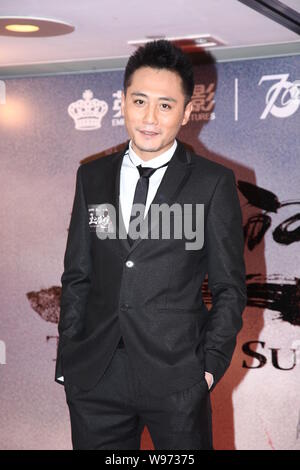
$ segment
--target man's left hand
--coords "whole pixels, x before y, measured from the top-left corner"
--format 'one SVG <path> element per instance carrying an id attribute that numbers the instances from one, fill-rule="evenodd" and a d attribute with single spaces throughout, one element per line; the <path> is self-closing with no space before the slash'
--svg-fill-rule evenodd
<path id="1" fill-rule="evenodd" d="M 209 390 L 213 382 L 213 375 L 210 373 L 205 371 L 205 378 L 207 382 L 208 386 Z"/>

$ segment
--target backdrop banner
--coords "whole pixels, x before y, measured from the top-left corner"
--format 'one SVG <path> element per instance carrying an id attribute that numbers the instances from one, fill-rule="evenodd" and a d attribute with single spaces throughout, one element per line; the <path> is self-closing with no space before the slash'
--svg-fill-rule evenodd
<path id="1" fill-rule="evenodd" d="M 189 124 L 182 129 L 178 137 L 198 154 L 229 167 L 234 171 L 243 215 L 248 295 L 248 303 L 243 315 L 244 322 L 230 367 L 211 395 L 212 400 L 215 449 L 258 449 L 275 450 L 300 449 L 300 171 L 299 156 L 300 104 L 300 55 L 286 57 L 218 63 L 214 65 L 195 66 L 196 82 L 193 99 L 194 107 Z M 123 70 L 0 80 L 1 210 L 1 280 L 0 369 L 1 396 L 0 405 L 0 449 L 72 449 L 68 409 L 63 388 L 54 379 L 63 260 L 75 188 L 76 171 L 80 163 L 115 150 L 128 139 L 121 110 Z M 154 449 L 146 427 L 142 439 L 142 449 Z M 202 286 L 204 298 L 210 308 L 211 296 L 206 283 Z"/>

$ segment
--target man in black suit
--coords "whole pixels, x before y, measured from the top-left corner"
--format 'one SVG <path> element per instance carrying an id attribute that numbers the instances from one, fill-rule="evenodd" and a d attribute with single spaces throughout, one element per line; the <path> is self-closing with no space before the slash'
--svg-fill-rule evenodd
<path id="1" fill-rule="evenodd" d="M 152 41 L 140 48 L 130 57 L 125 71 L 122 107 L 126 126 L 130 139 L 123 151 L 81 165 L 77 171 L 75 194 L 64 261 L 59 327 L 59 340 L 55 380 L 64 384 L 70 413 L 73 449 L 139 449 L 141 431 L 146 424 L 156 449 L 213 449 L 210 394 L 229 366 L 236 343 L 236 336 L 242 326 L 242 313 L 246 303 L 246 292 L 241 211 L 232 170 L 188 151 L 176 137 L 182 125 L 187 123 L 191 114 L 194 83 L 192 63 L 182 51 L 166 40 Z M 206 274 L 213 301 L 213 307 L 208 311 L 202 298 L 201 287 Z M 169 225 L 161 215 L 169 214 Z M 195 228 L 186 231 L 188 223 Z"/>

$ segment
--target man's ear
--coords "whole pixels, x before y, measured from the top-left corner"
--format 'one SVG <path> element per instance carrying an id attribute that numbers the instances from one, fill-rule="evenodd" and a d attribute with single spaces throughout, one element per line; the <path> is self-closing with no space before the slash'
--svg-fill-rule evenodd
<path id="1" fill-rule="evenodd" d="M 189 101 L 186 106 L 184 111 L 184 115 L 182 123 L 182 126 L 186 125 L 188 122 L 193 109 L 193 102 L 191 101 Z"/>
<path id="2" fill-rule="evenodd" d="M 122 115 L 124 115 L 125 98 L 125 95 L 123 89 L 121 92 L 121 107 Z"/>

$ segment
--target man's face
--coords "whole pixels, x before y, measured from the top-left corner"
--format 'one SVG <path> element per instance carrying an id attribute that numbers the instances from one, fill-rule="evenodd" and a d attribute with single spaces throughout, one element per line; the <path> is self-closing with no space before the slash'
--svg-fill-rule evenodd
<path id="1" fill-rule="evenodd" d="M 122 111 L 124 115 L 126 128 L 129 136 L 132 141 L 132 146 L 135 152 L 144 160 L 149 160 L 159 155 L 171 147 L 178 132 L 181 126 L 187 123 L 192 110 L 192 102 L 188 103 L 186 107 L 184 107 L 185 96 L 182 89 L 180 76 L 176 73 L 165 69 L 156 69 L 149 67 L 143 67 L 136 70 L 131 79 L 131 84 L 127 89 L 126 96 L 122 92 Z"/>

